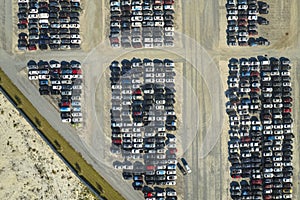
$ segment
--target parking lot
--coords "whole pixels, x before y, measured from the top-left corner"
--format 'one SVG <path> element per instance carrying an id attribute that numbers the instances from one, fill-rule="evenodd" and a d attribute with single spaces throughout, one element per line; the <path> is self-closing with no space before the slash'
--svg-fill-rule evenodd
<path id="1" fill-rule="evenodd" d="M 176 167 L 185 175 L 192 172 L 184 158 L 181 159 L 182 165 L 177 161 L 176 154 L 177 150 L 176 143 L 176 132 L 177 128 L 176 124 L 177 118 L 175 110 L 176 98 L 174 62 L 167 59 L 163 60 L 153 59 L 155 60 L 134 58 L 131 60 L 113 61 L 110 66 L 111 76 L 112 104 L 111 113 L 111 127 L 112 133 L 111 137 L 112 141 L 111 152 L 115 154 L 121 154 L 125 161 L 123 162 L 117 161 L 113 162 L 114 168 L 123 170 L 122 176 L 126 180 L 134 179 L 133 186 L 135 190 L 143 190 L 146 200 L 150 197 L 157 197 L 157 199 L 177 199 L 177 192 L 169 187 L 176 185 L 177 175 Z M 147 186 L 161 186 L 153 188 Z M 169 186 L 165 190 L 164 185 Z"/>
<path id="2" fill-rule="evenodd" d="M 32 81 L 38 81 L 40 95 L 48 95 L 59 96 L 60 98 L 59 104 L 58 104 L 61 115 L 62 122 L 67 122 L 77 124 L 83 121 L 81 107 L 82 80 L 83 77 L 80 62 L 72 60 L 71 62 L 64 61 L 60 62 L 53 60 L 49 61 L 44 61 L 40 60 L 38 62 L 31 60 L 27 63 L 28 75 L 28 79 Z"/>
<path id="3" fill-rule="evenodd" d="M 229 133 L 228 152 L 229 156 L 228 158 L 231 163 L 230 171 L 231 177 L 235 179 L 230 186 L 231 199 L 239 199 L 242 197 L 245 199 L 292 199 L 293 175 L 293 166 L 292 162 L 293 154 L 293 142 L 294 136 L 293 131 L 292 104 L 293 100 L 292 96 L 291 73 L 290 75 L 291 64 L 289 59 L 283 57 L 279 58 L 259 56 L 258 57 L 244 58 L 237 59 L 233 58 L 229 61 L 228 89 L 226 94 L 229 99 L 226 105 L 226 111 L 229 116 L 229 124 L 230 128 Z"/>
<path id="4" fill-rule="evenodd" d="M 224 36 L 227 25 L 226 12 L 225 5 L 227 0 L 219 1 L 198 1 L 194 0 L 192 4 L 183 4 L 184 9 L 183 22 L 184 28 L 182 31 L 198 41 L 206 47 L 212 47 L 212 51 L 220 54 L 222 62 L 234 53 L 235 56 L 244 57 L 248 57 L 254 52 L 248 48 L 244 48 L 241 52 L 239 47 L 235 48 L 229 54 L 226 43 L 226 35 Z M 214 150 L 208 159 L 202 160 L 198 158 L 196 153 L 199 146 L 195 143 L 188 153 L 192 167 L 193 173 L 184 184 L 186 187 L 184 193 L 185 199 L 230 199 L 229 189 L 221 189 L 227 185 L 226 173 L 229 168 L 226 168 L 227 162 L 227 142 Z M 297 24 L 299 22 L 297 12 L 299 6 L 297 1 L 265 0 L 270 6 L 270 13 L 266 16 L 270 23 L 268 26 L 258 26 L 258 32 L 270 39 L 271 44 L 269 48 L 282 49 L 288 47 L 293 48 L 286 49 L 284 54 L 289 56 L 295 65 L 299 55 L 298 50 L 294 48 L 297 44 Z M 15 60 L 15 58 L 28 60 L 31 56 L 38 60 L 42 54 L 44 60 L 48 58 L 44 52 L 40 52 L 41 54 L 21 54 L 16 56 L 9 57 L 8 54 L 3 54 L 2 66 L 22 91 L 27 95 L 27 85 L 25 81 L 20 82 L 17 73 L 22 70 L 21 64 L 16 64 L 15 68 L 11 68 L 11 60 Z M 44 111 L 46 117 L 58 130 L 62 130 L 62 134 L 68 138 L 75 136 L 76 132 L 72 132 L 68 135 L 68 130 L 56 125 L 55 112 L 49 116 L 47 112 L 48 105 L 43 106 L 44 101 L 29 96 L 30 100 L 38 105 L 39 110 Z M 2 13 L 6 13 L 5 23 L 1 20 L 2 33 L 9 39 L 11 31 L 7 32 L 8 23 L 11 18 L 9 12 L 8 1 L 5 1 L 5 9 L 1 9 Z M 96 167 L 107 179 L 111 181 L 111 173 L 106 173 L 103 164 L 104 157 Z M 52 57 L 63 59 L 63 56 L 71 57 L 70 52 L 51 52 Z M 85 22 L 89 27 L 100 26 L 101 22 L 94 24 L 93 16 L 89 14 Z M 122 191 L 122 195 L 129 195 L 133 192 L 123 186 L 118 187 L 119 181 L 115 185 L 112 180 L 115 187 Z M 186 50 L 186 57 L 193 56 L 196 58 L 199 52 L 194 52 L 188 44 Z M 8 39 L 1 41 L 1 47 L 8 51 L 10 44 Z M 220 32 L 219 42 L 216 36 L 211 34 L 217 28 Z M 298 85 L 297 77 L 299 73 L 294 74 L 294 88 Z M 110 51 L 103 52 L 99 55 L 111 56 L 114 53 Z M 96 4 L 90 4 L 91 9 L 100 10 Z M 275 56 L 280 56 L 279 52 L 272 49 L 271 51 Z M 267 49 L 260 48 L 256 48 L 258 52 L 263 53 Z M 197 79 L 191 74 L 188 79 L 194 80 L 194 85 Z M 227 64 L 219 66 L 221 69 L 224 65 L 225 72 L 223 74 L 227 73 Z M 226 47 L 219 49 L 218 42 Z M 227 131 L 224 135 L 226 142 L 228 138 Z M 298 88 L 294 89 L 295 94 L 299 94 Z M 299 185 L 294 177 L 294 186 Z M 89 88 L 96 84 L 92 80 Z M 225 12 L 220 14 L 215 10 L 221 10 Z M 109 15 L 109 8 L 107 11 L 102 13 Z M 299 101 L 296 105 L 297 100 L 294 98 L 296 106 L 299 106 Z M 294 112 L 295 120 L 297 120 L 297 113 Z M 296 152 L 294 157 L 293 162 L 297 159 Z M 70 143 L 77 147 L 70 138 Z M 198 92 L 200 97 L 204 92 Z M 159 56 L 160 52 L 152 55 Z M 149 55 L 145 54 L 139 57 L 144 57 Z M 210 104 L 208 99 L 205 105 Z M 97 43 L 88 41 L 92 44 L 99 44 Z M 91 148 L 98 149 L 96 145 Z M 296 193 L 292 195 L 297 199 Z M 201 139 L 202 132 L 198 135 Z M 295 172 L 295 178 L 299 174 Z M 86 136 L 88 137 L 93 133 L 90 133 Z M 192 6 L 196 4 L 200 7 Z M 103 65 L 98 64 L 99 68 Z M 93 69 L 97 68 L 95 64 Z M 296 133 L 297 127 L 294 127 Z M 93 155 L 97 156 L 99 152 Z M 91 31 L 87 31 L 91 35 Z M 223 95 L 223 91 L 219 92 Z M 99 112 L 103 112 L 102 108 Z M 203 106 L 204 110 L 207 107 Z M 94 119 L 90 118 L 91 122 Z M 293 192 L 296 192 L 294 187 Z M 218 5 L 220 3 L 219 7 L 214 5 Z M 200 17 L 195 18 L 196 15 Z"/>
<path id="5" fill-rule="evenodd" d="M 51 0 L 47 1 L 37 0 L 18 0 L 18 22 L 17 26 L 19 30 L 18 39 L 18 50 L 29 51 L 53 49 L 79 49 L 81 43 L 79 18 L 81 10 L 80 4 L 80 0 Z"/>
<path id="6" fill-rule="evenodd" d="M 149 1 L 133 0 L 132 2 L 125 0 L 110 0 L 110 41 L 112 47 L 139 48 L 146 47 L 144 48 L 162 47 L 164 46 L 169 47 L 174 47 L 174 0 L 159 0 Z"/>
<path id="7" fill-rule="evenodd" d="M 232 0 L 228 0 L 226 5 L 227 11 L 227 22 L 228 24 L 226 32 L 227 32 L 227 44 L 230 46 L 251 46 L 264 45 L 268 46 L 270 43 L 267 39 L 263 37 L 259 37 L 258 28 L 259 25 L 268 25 L 269 21 L 265 17 L 269 12 L 269 5 L 265 2 L 254 0 L 240 0 L 236 1 Z"/>

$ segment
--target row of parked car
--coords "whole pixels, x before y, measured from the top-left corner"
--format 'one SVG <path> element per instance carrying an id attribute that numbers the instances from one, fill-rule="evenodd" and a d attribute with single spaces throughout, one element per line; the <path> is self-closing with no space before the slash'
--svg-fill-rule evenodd
<path id="1" fill-rule="evenodd" d="M 234 178 L 243 178 L 250 179 L 248 189 L 241 190 L 236 184 L 231 187 L 231 195 L 233 199 L 239 199 L 242 197 L 248 199 L 290 199 L 292 196 L 292 183 L 293 169 L 292 165 L 293 145 L 293 121 L 291 113 L 292 109 L 291 85 L 290 68 L 291 68 L 289 59 L 285 58 L 268 58 L 260 55 L 258 58 L 252 57 L 248 59 L 244 58 L 238 59 L 230 59 L 229 64 L 228 90 L 227 95 L 230 100 L 226 106 L 229 117 L 230 128 L 229 135 L 230 139 L 229 143 L 229 160 L 232 164 L 231 169 L 231 176 Z"/>
<path id="2" fill-rule="evenodd" d="M 247 46 L 268 45 L 270 44 L 268 40 L 264 38 L 260 37 L 259 39 L 255 38 L 258 36 L 258 25 L 268 25 L 269 21 L 263 17 L 257 15 L 260 14 L 268 14 L 269 12 L 268 10 L 269 6 L 267 3 L 255 0 L 228 0 L 226 5 L 227 11 L 227 19 L 228 23 L 227 30 L 227 44 L 230 46 Z"/>
<path id="3" fill-rule="evenodd" d="M 39 49 L 43 50 L 52 49 L 76 49 L 80 48 L 81 40 L 79 32 L 80 30 L 79 18 L 81 10 L 80 5 L 80 0 L 55 0 L 43 1 L 39 0 L 21 1 L 18 1 L 18 10 L 19 8 L 18 17 L 19 20 L 18 25 L 18 29 L 23 31 L 19 33 L 18 48 L 20 50 L 27 50 L 31 51 Z"/>
<path id="4" fill-rule="evenodd" d="M 123 47 L 127 48 L 131 47 L 136 48 L 143 48 L 141 47 L 149 48 L 167 46 L 171 47 L 174 46 L 174 6 L 173 8 L 174 0 L 132 0 L 131 2 L 126 0 L 110 0 L 110 7 L 111 18 L 110 27 L 110 41 L 112 47 Z"/>
<path id="5" fill-rule="evenodd" d="M 60 95 L 61 97 L 59 104 L 61 115 L 62 122 L 79 123 L 83 121 L 82 114 L 81 105 L 82 81 L 82 71 L 80 62 L 72 60 L 73 61 L 69 62 L 64 61 L 60 62 L 54 60 L 48 61 L 50 62 L 41 60 L 37 62 L 32 60 L 27 63 L 28 73 L 28 79 L 34 81 L 34 80 L 38 81 L 39 87 L 39 91 L 41 95 Z"/>
<path id="6" fill-rule="evenodd" d="M 174 189 L 169 187 L 165 188 L 157 187 L 152 188 L 148 185 L 173 185 L 167 180 L 172 180 L 177 178 L 176 174 L 176 170 L 174 164 L 169 164 L 165 169 L 157 168 L 155 171 L 155 167 L 150 166 L 146 166 L 142 163 L 138 161 L 131 163 L 130 161 L 126 161 L 122 163 L 118 161 L 114 162 L 114 167 L 117 169 L 123 169 L 122 175 L 125 180 L 129 180 L 133 179 L 133 185 L 134 189 L 143 191 L 145 199 L 149 200 L 152 199 L 162 200 L 166 199 L 170 199 L 177 200 L 177 194 Z M 181 157 L 181 160 L 177 162 L 177 166 L 184 175 L 192 172 L 188 165 L 185 159 Z"/>
<path id="7" fill-rule="evenodd" d="M 136 189 L 142 189 L 144 185 L 144 179 L 146 184 L 155 185 L 176 185 L 176 181 L 177 177 L 176 172 L 177 165 L 176 154 L 176 136 L 171 131 L 176 131 L 176 115 L 174 110 L 175 98 L 174 77 L 176 74 L 174 70 L 175 65 L 173 61 L 169 60 L 155 60 L 134 58 L 131 60 L 113 61 L 110 66 L 111 74 L 112 106 L 111 112 L 112 144 L 112 148 L 114 152 L 119 153 L 126 159 L 142 160 L 143 166 L 141 174 L 136 174 L 138 170 L 134 170 L 134 175 L 129 170 L 133 170 L 134 165 L 129 166 L 123 163 L 115 163 L 114 167 L 119 169 L 128 170 L 122 175 L 126 180 L 133 178 L 134 182 L 132 186 Z"/>

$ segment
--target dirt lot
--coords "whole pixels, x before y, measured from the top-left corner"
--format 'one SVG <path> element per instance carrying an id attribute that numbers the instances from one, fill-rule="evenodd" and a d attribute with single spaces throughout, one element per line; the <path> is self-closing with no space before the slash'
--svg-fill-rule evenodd
<path id="1" fill-rule="evenodd" d="M 270 13 L 265 17 L 270 20 L 270 26 L 262 26 L 258 29 L 260 35 L 269 39 L 272 44 L 268 47 L 239 47 L 229 48 L 226 44 L 226 12 L 225 8 L 226 0 L 219 1 L 191 0 L 180 1 L 176 6 L 177 47 L 171 49 L 135 50 L 111 49 L 106 38 L 108 31 L 108 1 L 90 0 L 82 0 L 82 5 L 85 10 L 81 19 L 81 26 L 83 41 L 82 50 L 74 53 L 65 51 L 52 52 L 26 53 L 7 58 L 15 47 L 16 42 L 12 38 L 11 33 L 15 28 L 16 17 L 10 18 L 12 9 L 10 0 L 2 0 L 4 4 L 0 11 L 1 55 L 4 59 L 0 62 L 1 66 L 7 66 L 7 72 L 12 65 L 11 60 L 19 60 L 16 66 L 18 72 L 21 68 L 21 62 L 30 58 L 40 59 L 79 57 L 85 65 L 85 69 L 86 129 L 79 134 L 97 163 L 112 168 L 109 148 L 110 140 L 103 136 L 107 134 L 107 129 L 102 125 L 108 121 L 104 114 L 108 112 L 107 99 L 109 94 L 103 93 L 102 97 L 98 91 L 107 86 L 107 82 L 103 82 L 101 77 L 106 76 L 105 72 L 108 65 L 112 60 L 117 59 L 137 57 L 168 58 L 172 59 L 178 63 L 182 63 L 182 77 L 186 79 L 181 85 L 183 89 L 182 112 L 182 124 L 180 130 L 188 130 L 194 138 L 182 139 L 184 156 L 193 170 L 193 174 L 184 177 L 183 193 L 178 195 L 183 199 L 229 199 L 229 164 L 227 157 L 228 126 L 224 107 L 225 103 L 224 88 L 226 88 L 227 70 L 227 60 L 232 57 L 248 57 L 266 54 L 270 56 L 288 56 L 294 64 L 294 96 L 299 96 L 298 82 L 300 73 L 296 67 L 300 60 L 298 28 L 300 24 L 299 15 L 300 3 L 296 0 L 266 0 L 270 5 Z M 141 194 L 133 191 L 130 184 L 119 185 L 120 182 L 125 183 L 118 172 L 114 170 L 101 170 L 101 174 L 128 199 L 141 199 Z M 296 133 L 294 162 L 299 164 L 299 137 Z M 299 185 L 297 179 L 300 175 L 296 167 L 294 181 L 294 195 L 299 191 Z M 298 131 L 299 113 L 294 109 L 295 133 Z M 218 131 L 210 131 L 208 124 L 224 127 Z M 295 98 L 294 108 L 299 108 L 300 101 Z M 187 135 L 182 131 L 178 136 L 183 138 Z M 206 139 L 209 134 L 213 137 L 208 143 Z M 202 67 L 197 74 L 195 68 Z M 102 123 L 94 123 L 97 118 Z M 97 101 L 105 103 L 96 105 Z M 14 76 L 15 72 L 13 70 L 10 75 Z M 216 111 L 211 111 L 214 107 Z M 211 144 L 211 148 L 206 147 Z"/>
<path id="2" fill-rule="evenodd" d="M 0 148 L 2 154 L 0 160 L 0 173 L 2 176 L 2 180 L 0 184 L 0 199 L 42 199 L 46 198 L 51 199 L 95 199 L 94 197 L 90 192 L 73 173 L 42 139 L 38 134 L 31 126 L 19 113 L 3 94 L 0 91 L 0 103 L 1 107 L 0 112 L 0 128 L 1 132 L 0 141 L 1 139 Z"/>

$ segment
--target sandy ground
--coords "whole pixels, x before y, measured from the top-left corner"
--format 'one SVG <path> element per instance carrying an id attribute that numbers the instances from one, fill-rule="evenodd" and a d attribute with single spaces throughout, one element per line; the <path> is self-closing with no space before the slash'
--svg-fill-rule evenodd
<path id="1" fill-rule="evenodd" d="M 60 131 L 62 135 L 86 157 L 106 179 L 128 199 L 141 199 L 140 192 L 133 191 L 131 185 L 122 180 L 119 172 L 111 169 L 112 158 L 109 151 L 110 139 L 103 137 L 102 130 L 107 118 L 97 118 L 94 112 L 96 108 L 101 115 L 108 110 L 109 104 L 104 104 L 95 108 L 97 98 L 102 102 L 109 102 L 106 98 L 109 94 L 94 96 L 93 91 L 101 90 L 106 84 L 102 85 L 99 77 L 103 76 L 108 63 L 115 59 L 138 57 L 167 58 L 182 63 L 182 75 L 187 81 L 182 82 L 183 93 L 182 112 L 182 125 L 181 129 L 193 134 L 179 133 L 179 137 L 191 136 L 182 141 L 185 147 L 182 151 L 194 173 L 184 177 L 183 184 L 178 185 L 184 192 L 178 195 L 184 199 L 230 199 L 228 190 L 230 181 L 228 156 L 227 152 L 228 130 L 227 118 L 217 120 L 212 123 L 224 125 L 219 137 L 214 137 L 216 143 L 212 147 L 207 155 L 203 156 L 201 150 L 207 134 L 216 134 L 208 129 L 207 124 L 211 124 L 213 115 L 209 110 L 215 107 L 212 102 L 217 100 L 221 102 L 220 117 L 225 113 L 225 103 L 224 88 L 226 88 L 227 70 L 227 60 L 232 57 L 248 57 L 267 54 L 275 57 L 288 56 L 295 65 L 300 61 L 298 47 L 300 43 L 298 29 L 300 23 L 298 19 L 300 4 L 298 0 L 265 0 L 270 6 L 270 14 L 265 16 L 270 20 L 270 26 L 260 26 L 259 34 L 268 38 L 271 42 L 270 47 L 258 47 L 254 48 L 246 47 L 229 48 L 226 44 L 225 30 L 226 26 L 226 12 L 225 8 L 226 0 L 183 0 L 176 4 L 176 30 L 180 33 L 176 39 L 176 48 L 149 51 L 143 50 L 133 50 L 129 53 L 122 49 L 112 50 L 104 39 L 108 33 L 108 14 L 109 10 L 108 1 L 90 0 L 82 0 L 84 11 L 81 20 L 83 43 L 82 50 L 74 52 L 66 51 L 53 51 L 33 53 L 22 53 L 8 58 L 17 41 L 12 42 L 11 33 L 15 26 L 16 16 L 10 18 L 12 9 L 10 0 L 0 0 L 2 7 L 0 11 L 0 39 L 1 57 L 0 64 L 21 90 L 44 114 L 46 118 Z M 74 136 L 74 132 L 70 128 L 60 124 L 55 119 L 58 115 L 55 110 L 51 110 L 49 105 L 39 106 L 46 102 L 42 99 L 31 96 L 38 93 L 30 86 L 25 88 L 24 85 L 29 84 L 24 75 L 16 74 L 24 69 L 24 60 L 33 59 L 37 60 L 42 59 L 48 60 L 51 59 L 76 59 L 90 65 L 84 65 L 85 76 L 86 124 L 86 129 L 80 133 L 86 149 L 77 142 L 78 138 Z M 205 80 L 211 77 L 204 77 L 195 71 L 196 65 L 201 65 L 213 75 L 221 75 L 215 80 Z M 293 72 L 294 79 L 294 96 L 299 96 L 299 83 L 300 73 L 296 66 Z M 299 135 L 295 140 L 294 163 L 299 165 Z M 297 179 L 300 175 L 298 167 L 296 167 L 294 181 L 294 194 L 298 194 L 299 186 Z M 294 109 L 295 133 L 298 133 L 299 112 Z M 295 97 L 294 108 L 300 107 L 299 100 Z M 203 47 L 209 54 L 205 54 L 203 49 L 198 50 L 197 45 Z M 223 88 L 217 86 L 219 80 L 222 84 Z M 216 94 L 220 95 L 215 99 L 210 97 Z M 213 64 L 217 65 L 217 71 L 212 68 Z M 213 84 L 214 90 L 206 89 Z M 199 122 L 199 129 L 194 127 Z M 11 60 L 15 61 L 13 69 Z M 87 53 L 90 49 L 95 51 Z M 207 61 L 212 58 L 212 63 Z M 194 63 L 194 68 L 189 64 Z M 104 129 L 104 135 L 108 131 Z M 185 34 L 187 38 L 180 34 Z M 195 109 L 198 104 L 199 108 Z"/>
<path id="2" fill-rule="evenodd" d="M 0 165 L 1 182 L 0 183 L 0 198 L 3 199 L 74 199 L 95 199 L 91 193 L 52 150 L 38 134 L 18 112 L 2 93 L 0 93 L 0 151 L 1 152 Z"/>

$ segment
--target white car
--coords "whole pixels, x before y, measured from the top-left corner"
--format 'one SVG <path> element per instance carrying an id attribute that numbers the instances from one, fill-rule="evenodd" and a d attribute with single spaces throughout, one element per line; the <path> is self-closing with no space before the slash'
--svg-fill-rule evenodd
<path id="1" fill-rule="evenodd" d="M 81 40 L 79 39 L 75 39 L 74 41 L 74 39 L 70 41 L 72 45 L 73 44 L 81 44 Z"/>
<path id="2" fill-rule="evenodd" d="M 69 24 L 69 28 L 80 28 L 80 24 L 78 23 L 71 23 L 73 24 Z"/>
<path id="3" fill-rule="evenodd" d="M 273 178 L 274 174 L 272 173 L 265 173 L 264 176 L 264 178 Z"/>
<path id="4" fill-rule="evenodd" d="M 80 35 L 78 34 L 72 34 L 69 36 L 73 39 L 80 39 Z"/>
<path id="5" fill-rule="evenodd" d="M 168 181 L 167 180 L 166 185 L 176 185 L 176 181 Z"/>
<path id="6" fill-rule="evenodd" d="M 73 117 L 82 117 L 82 113 L 80 112 L 72 112 L 71 115 Z M 121 135 L 120 136 L 121 138 Z"/>
<path id="7" fill-rule="evenodd" d="M 36 75 L 30 75 L 28 76 L 29 80 L 38 80 L 38 76 Z"/>
<path id="8" fill-rule="evenodd" d="M 248 9 L 248 5 L 246 4 L 242 5 L 238 5 L 237 9 L 238 7 L 238 10 L 244 10 Z"/>
<path id="9" fill-rule="evenodd" d="M 229 11 L 228 9 L 228 14 L 231 15 L 237 15 L 238 14 L 238 10 L 234 9 L 230 9 Z"/>
<path id="10" fill-rule="evenodd" d="M 281 74 L 281 76 L 290 76 L 290 72 L 288 71 L 282 71 Z"/>
<path id="11" fill-rule="evenodd" d="M 283 182 L 285 183 L 289 183 L 287 182 L 292 183 L 292 178 L 283 178 Z"/>
<path id="12" fill-rule="evenodd" d="M 273 157 L 273 161 L 282 161 L 282 157 Z"/>
<path id="13" fill-rule="evenodd" d="M 131 25 L 133 27 L 142 27 L 142 23 L 140 22 L 132 22 Z"/>
<path id="14" fill-rule="evenodd" d="M 63 118 L 61 121 L 64 123 L 68 123 L 72 121 L 71 118 Z"/>
<path id="15" fill-rule="evenodd" d="M 143 17 L 141 16 L 132 16 L 131 19 L 131 21 L 135 22 L 134 21 L 142 22 L 143 21 Z"/>
<path id="16" fill-rule="evenodd" d="M 269 76 L 263 76 L 262 79 L 262 81 L 271 81 L 271 77 Z"/>
<path id="17" fill-rule="evenodd" d="M 176 180 L 177 178 L 177 176 L 175 175 L 169 175 L 171 176 L 167 176 L 167 180 Z"/>
<path id="18" fill-rule="evenodd" d="M 68 85 L 72 84 L 72 80 L 61 80 L 61 84 L 65 84 L 67 85 L 70 84 Z"/>
<path id="19" fill-rule="evenodd" d="M 164 27 L 165 31 L 174 31 L 174 27 L 165 27 L 165 29 Z"/>
<path id="20" fill-rule="evenodd" d="M 28 15 L 28 19 L 37 19 L 38 18 L 38 14 L 34 13 Z"/>
<path id="21" fill-rule="evenodd" d="M 41 79 L 49 79 L 50 77 L 50 75 L 39 75 L 38 78 Z"/>
<path id="22" fill-rule="evenodd" d="M 251 91 L 251 89 L 249 88 L 240 88 L 240 92 L 243 92 L 247 93 Z"/>
<path id="23" fill-rule="evenodd" d="M 39 71 L 37 70 L 29 70 L 28 73 L 30 75 L 39 75 Z"/>
<path id="24" fill-rule="evenodd" d="M 61 90 L 62 86 L 60 85 L 52 85 L 52 89 L 55 90 Z"/>
<path id="25" fill-rule="evenodd" d="M 282 135 L 283 134 L 283 130 L 274 130 L 274 134 L 277 135 Z"/>
<path id="26" fill-rule="evenodd" d="M 284 124 L 283 127 L 285 129 L 289 129 L 293 128 L 293 125 L 291 124 Z"/>
<path id="27" fill-rule="evenodd" d="M 72 120 L 73 123 L 78 123 L 83 122 L 83 118 L 81 117 L 73 117 Z"/>
<path id="28" fill-rule="evenodd" d="M 172 4 L 164 4 L 164 7 L 163 5 L 164 10 L 174 10 L 174 8 Z"/>
<path id="29" fill-rule="evenodd" d="M 290 86 L 291 88 L 291 82 L 284 82 L 283 81 L 282 86 Z"/>
<path id="30" fill-rule="evenodd" d="M 249 15 L 248 18 L 248 20 L 257 20 L 258 18 L 258 16 L 256 15 Z"/>

